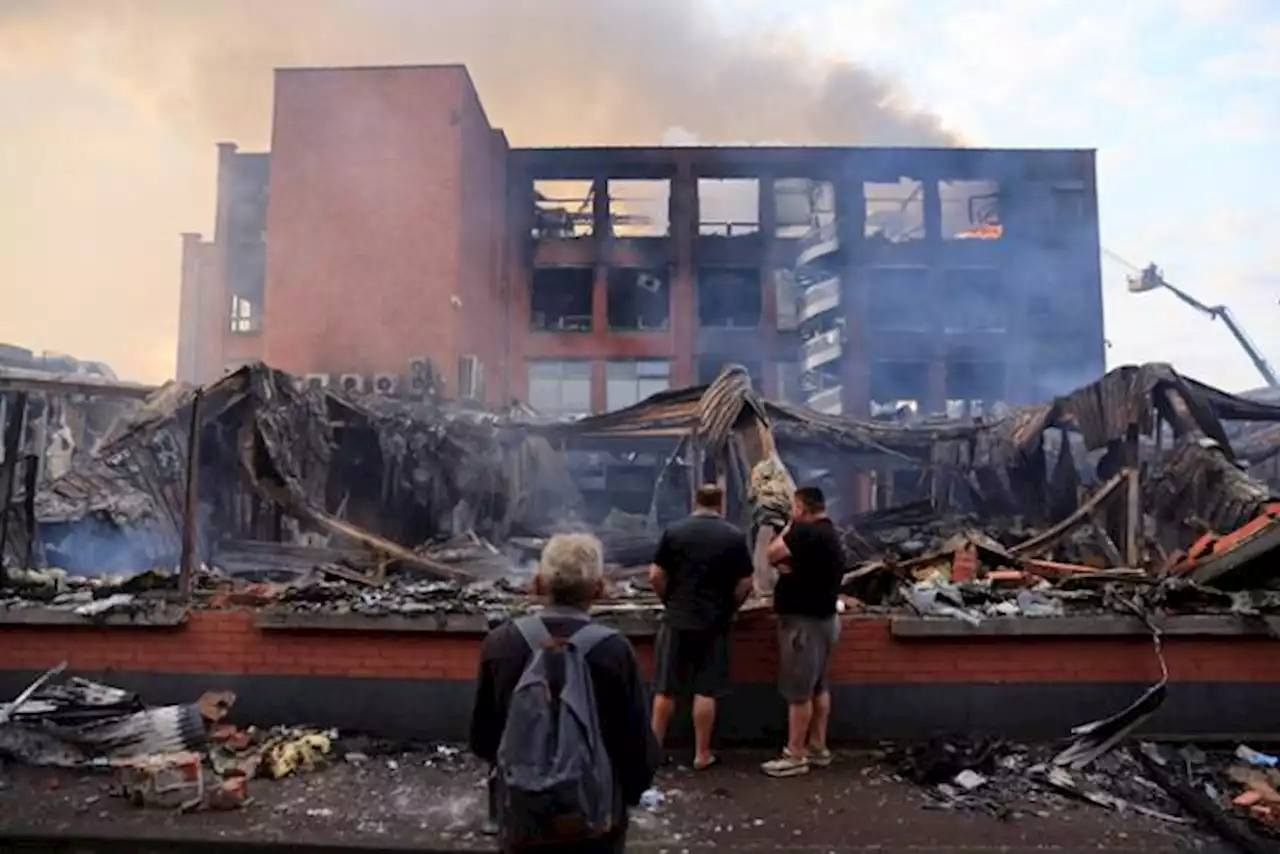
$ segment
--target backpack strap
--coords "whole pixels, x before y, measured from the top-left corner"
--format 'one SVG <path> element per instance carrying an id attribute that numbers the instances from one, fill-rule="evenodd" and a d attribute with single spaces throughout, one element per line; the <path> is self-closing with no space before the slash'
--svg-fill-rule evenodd
<path id="1" fill-rule="evenodd" d="M 514 625 L 520 632 L 526 642 L 535 653 L 543 647 L 551 637 L 541 617 L 535 614 L 522 617 L 514 621 Z"/>
<path id="2" fill-rule="evenodd" d="M 589 622 L 577 631 L 569 638 L 569 642 L 579 653 L 584 658 L 601 642 L 617 634 L 616 630 L 593 622 Z"/>

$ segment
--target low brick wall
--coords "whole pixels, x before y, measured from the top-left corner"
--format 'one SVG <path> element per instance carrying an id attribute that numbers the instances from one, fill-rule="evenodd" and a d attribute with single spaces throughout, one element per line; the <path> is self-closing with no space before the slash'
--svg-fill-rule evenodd
<path id="1" fill-rule="evenodd" d="M 208 688 L 227 687 L 240 693 L 239 715 L 263 723 L 309 721 L 430 738 L 456 738 L 464 733 L 483 625 L 465 617 L 440 622 L 312 615 L 273 616 L 248 610 L 199 610 L 169 614 L 152 624 L 69 625 L 66 614 L 16 613 L 0 619 L 0 691 L 10 697 L 35 673 L 66 659 L 71 670 L 142 691 L 153 702 L 181 702 Z M 1058 620 L 994 619 L 974 628 L 951 621 L 856 616 L 846 618 L 831 672 L 837 703 L 832 734 L 847 739 L 916 736 L 947 730 L 992 730 L 1031 736 L 1062 734 L 1070 725 L 1115 711 L 1160 675 L 1150 636 L 1139 621 L 1118 617 Z M 1170 697 L 1154 726 L 1164 732 L 1192 735 L 1274 730 L 1268 699 L 1280 677 L 1280 656 L 1265 624 L 1224 617 L 1167 620 L 1164 644 L 1171 682 Z M 733 633 L 732 657 L 733 694 L 723 703 L 722 726 L 728 737 L 745 742 L 777 737 L 783 709 L 772 688 L 777 662 L 773 619 L 766 613 L 743 615 Z M 622 627 L 632 636 L 643 667 L 650 668 L 652 626 L 634 620 Z"/>

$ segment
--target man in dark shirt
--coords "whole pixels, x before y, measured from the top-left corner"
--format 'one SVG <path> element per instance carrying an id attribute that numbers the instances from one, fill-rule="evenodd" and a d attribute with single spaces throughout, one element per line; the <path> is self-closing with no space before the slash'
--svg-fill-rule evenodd
<path id="1" fill-rule="evenodd" d="M 644 691 L 632 645 L 620 634 L 599 643 L 587 655 L 604 745 L 609 755 L 615 777 L 615 832 L 607 839 L 583 845 L 556 848 L 566 854 L 589 854 L 624 851 L 627 826 L 627 808 L 638 804 L 644 791 L 651 786 L 661 753 L 647 720 Z M 589 621 L 588 607 L 603 591 L 603 554 L 599 540 L 586 534 L 554 536 L 545 546 L 533 584 L 535 594 L 550 601 L 540 615 L 553 638 L 568 638 Z M 482 645 L 478 681 L 470 734 L 470 748 L 480 758 L 495 765 L 513 691 L 531 657 L 531 650 L 518 628 L 510 621 L 491 631 Z"/>
<path id="2" fill-rule="evenodd" d="M 780 570 L 773 597 L 779 636 L 779 690 L 788 704 L 788 743 L 780 757 L 762 765 L 765 773 L 775 777 L 788 777 L 808 773 L 810 766 L 826 767 L 832 758 L 826 742 L 831 700 L 826 681 L 827 662 L 839 636 L 838 599 L 845 566 L 842 544 L 834 525 L 826 515 L 824 494 L 816 486 L 797 489 L 792 502 L 792 521 L 768 547 L 768 560 Z"/>
<path id="3" fill-rule="evenodd" d="M 751 592 L 753 563 L 743 531 L 723 519 L 724 494 L 721 488 L 711 483 L 697 489 L 694 514 L 670 526 L 663 535 L 650 570 L 650 580 L 665 605 L 655 649 L 655 694 L 651 725 L 660 744 L 665 736 L 678 693 L 692 693 L 695 737 L 694 770 L 703 770 L 716 762 L 710 748 L 718 698 L 728 681 L 729 632 L 734 614 Z"/>

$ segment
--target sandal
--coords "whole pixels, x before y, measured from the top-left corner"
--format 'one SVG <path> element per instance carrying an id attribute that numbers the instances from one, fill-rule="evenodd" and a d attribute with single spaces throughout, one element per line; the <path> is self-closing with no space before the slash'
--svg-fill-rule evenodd
<path id="1" fill-rule="evenodd" d="M 700 764 L 695 760 L 692 767 L 695 772 L 701 772 L 709 769 L 718 764 L 719 759 L 713 753 L 705 763 Z"/>

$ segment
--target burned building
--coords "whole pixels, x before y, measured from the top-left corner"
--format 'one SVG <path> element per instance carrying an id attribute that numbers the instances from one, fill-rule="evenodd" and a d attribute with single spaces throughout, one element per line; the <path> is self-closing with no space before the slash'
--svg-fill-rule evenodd
<path id="1" fill-rule="evenodd" d="M 180 380 L 209 381 L 253 358 L 343 389 L 392 393 L 429 391 L 496 404 L 516 398 L 549 415 L 578 415 L 620 409 L 663 389 L 710 381 L 727 362 L 743 364 L 762 393 L 832 414 L 863 416 L 908 408 L 926 412 L 972 411 L 975 403 L 1025 403 L 1067 391 L 1104 371 L 1104 357 L 1094 154 L 1090 151 L 805 147 L 515 148 L 489 122 L 465 67 L 435 66 L 278 70 L 271 153 L 243 154 L 227 143 L 219 147 L 218 206 L 213 240 L 184 236 Z"/>

